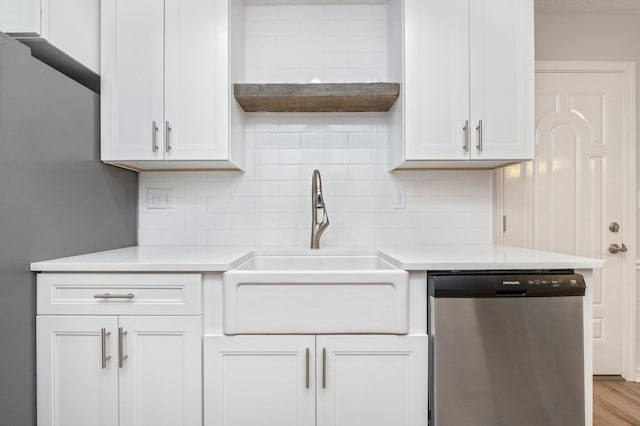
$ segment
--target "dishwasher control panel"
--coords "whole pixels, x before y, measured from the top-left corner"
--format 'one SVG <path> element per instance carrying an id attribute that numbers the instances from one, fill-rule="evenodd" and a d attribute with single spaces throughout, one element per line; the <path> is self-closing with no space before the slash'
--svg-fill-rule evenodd
<path id="1" fill-rule="evenodd" d="M 571 296 L 584 296 L 586 287 L 583 276 L 572 272 L 541 272 L 531 273 L 531 271 L 475 272 L 436 272 L 428 274 L 429 295 L 435 297 L 528 297 Z"/>

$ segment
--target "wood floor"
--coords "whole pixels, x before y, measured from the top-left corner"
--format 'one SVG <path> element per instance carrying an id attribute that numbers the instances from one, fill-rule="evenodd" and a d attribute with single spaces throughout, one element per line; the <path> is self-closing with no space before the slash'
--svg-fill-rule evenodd
<path id="1" fill-rule="evenodd" d="M 640 383 L 627 382 L 619 378 L 599 377 L 594 378 L 594 393 L 593 397 L 594 403 L 594 426 L 616 426 L 629 425 L 640 426 Z"/>

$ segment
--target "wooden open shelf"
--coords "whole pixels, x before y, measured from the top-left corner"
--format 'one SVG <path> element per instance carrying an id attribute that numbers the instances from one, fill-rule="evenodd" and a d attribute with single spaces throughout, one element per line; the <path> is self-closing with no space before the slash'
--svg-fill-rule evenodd
<path id="1" fill-rule="evenodd" d="M 321 83 L 297 84 L 258 84 L 245 83 L 241 84 L 234 84 L 234 96 L 245 112 L 388 112 L 399 96 L 400 88 L 399 83 L 333 83 L 329 84 Z"/>

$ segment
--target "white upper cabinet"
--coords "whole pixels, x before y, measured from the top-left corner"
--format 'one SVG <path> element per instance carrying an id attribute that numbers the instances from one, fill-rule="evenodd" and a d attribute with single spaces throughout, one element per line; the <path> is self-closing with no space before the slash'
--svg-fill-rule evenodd
<path id="1" fill-rule="evenodd" d="M 10 34 L 22 33 L 25 34 L 41 34 L 41 0 L 2 0 L 0 3 L 0 31 Z"/>
<path id="2" fill-rule="evenodd" d="M 102 161 L 135 170 L 147 170 L 240 168 L 242 156 L 242 124 L 235 114 L 231 120 L 232 110 L 228 67 L 229 61 L 229 14 L 227 1 L 191 0 L 102 0 Z"/>
<path id="3" fill-rule="evenodd" d="M 100 58 L 100 0 L 0 0 L 0 31 L 9 34 L 30 47 L 33 55 L 86 86 L 95 90 L 99 88 Z"/>
<path id="4" fill-rule="evenodd" d="M 533 109 L 534 57 L 533 0 L 436 0 L 432 1 L 406 0 L 404 14 L 405 27 L 404 112 L 404 136 L 401 141 L 391 140 L 391 169 L 423 167 L 496 167 L 501 164 L 530 159 L 534 157 L 534 120 Z"/>

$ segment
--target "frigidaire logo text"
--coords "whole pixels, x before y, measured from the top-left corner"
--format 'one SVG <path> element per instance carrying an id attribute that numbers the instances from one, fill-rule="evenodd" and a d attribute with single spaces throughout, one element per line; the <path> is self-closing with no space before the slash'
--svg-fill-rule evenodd
<path id="1" fill-rule="evenodd" d="M 503 281 L 502 284 L 505 285 L 520 285 L 520 282 L 518 281 Z"/>

